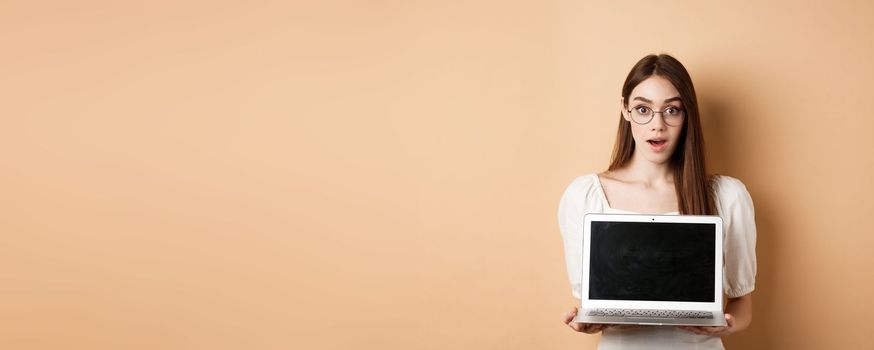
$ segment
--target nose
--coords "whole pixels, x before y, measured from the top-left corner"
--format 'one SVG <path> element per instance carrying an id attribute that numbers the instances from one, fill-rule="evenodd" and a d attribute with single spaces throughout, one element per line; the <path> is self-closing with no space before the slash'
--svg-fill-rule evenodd
<path id="1" fill-rule="evenodd" d="M 653 115 L 652 119 L 650 123 L 652 130 L 664 130 L 666 127 L 664 120 L 663 112 L 654 112 Z"/>

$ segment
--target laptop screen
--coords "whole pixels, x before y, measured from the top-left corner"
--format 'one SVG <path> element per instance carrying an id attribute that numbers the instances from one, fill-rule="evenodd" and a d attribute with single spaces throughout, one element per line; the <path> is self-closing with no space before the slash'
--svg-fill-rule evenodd
<path id="1" fill-rule="evenodd" d="M 596 221 L 591 223 L 590 272 L 589 299 L 691 302 L 714 302 L 715 275 L 715 225 L 703 223 L 654 223 L 632 222 L 604 222 Z"/>

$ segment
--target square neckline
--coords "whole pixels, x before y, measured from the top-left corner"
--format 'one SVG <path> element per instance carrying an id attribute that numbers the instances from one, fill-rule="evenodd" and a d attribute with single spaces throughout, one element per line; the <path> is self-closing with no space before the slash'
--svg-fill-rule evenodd
<path id="1" fill-rule="evenodd" d="M 674 211 L 665 213 L 655 214 L 649 214 L 632 211 L 614 208 L 610 204 L 608 200 L 600 179 L 600 175 L 597 173 L 593 174 L 594 178 L 594 182 L 598 189 L 601 199 L 606 211 L 612 211 L 622 213 L 632 214 L 655 215 L 680 215 L 679 211 Z"/>

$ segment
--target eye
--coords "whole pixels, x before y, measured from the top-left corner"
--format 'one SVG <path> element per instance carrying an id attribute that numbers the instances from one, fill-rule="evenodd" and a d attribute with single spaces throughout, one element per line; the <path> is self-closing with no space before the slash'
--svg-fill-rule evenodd
<path id="1" fill-rule="evenodd" d="M 649 114 L 650 112 L 650 108 L 645 106 L 638 106 L 634 108 L 635 111 L 640 114 Z"/>
<path id="2" fill-rule="evenodd" d="M 672 115 L 675 116 L 681 114 L 682 111 L 678 108 L 674 107 L 668 107 L 665 111 L 668 115 Z"/>

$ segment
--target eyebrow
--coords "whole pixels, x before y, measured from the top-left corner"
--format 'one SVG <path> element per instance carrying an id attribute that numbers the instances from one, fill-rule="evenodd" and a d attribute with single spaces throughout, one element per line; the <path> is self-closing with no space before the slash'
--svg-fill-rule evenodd
<path id="1" fill-rule="evenodd" d="M 665 103 L 676 101 L 680 101 L 682 99 L 678 96 L 674 96 L 676 97 L 667 98 L 669 99 L 664 100 L 664 104 Z M 643 97 L 637 96 L 638 97 L 634 97 L 633 100 L 639 100 L 648 103 L 653 103 L 653 101 Z"/>

